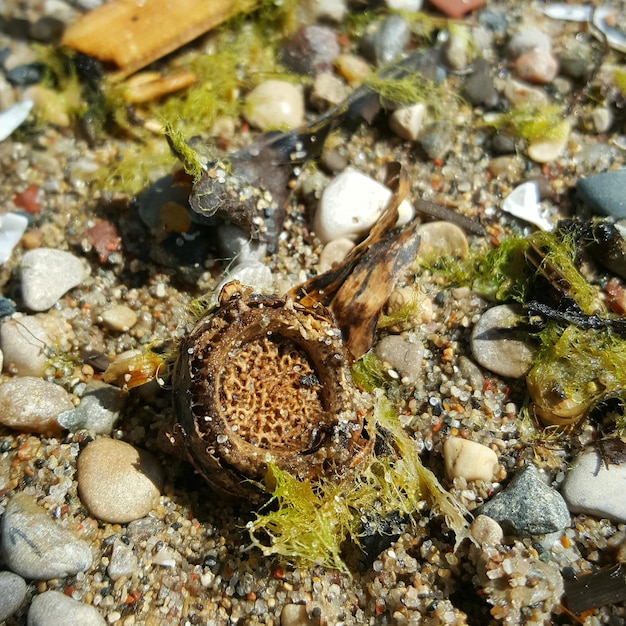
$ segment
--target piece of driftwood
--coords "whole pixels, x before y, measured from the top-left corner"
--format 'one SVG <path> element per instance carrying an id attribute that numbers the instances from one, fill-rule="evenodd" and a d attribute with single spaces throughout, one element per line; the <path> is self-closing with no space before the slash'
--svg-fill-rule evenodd
<path id="1" fill-rule="evenodd" d="M 251 12 L 258 4 L 258 0 L 114 0 L 87 13 L 66 29 L 61 44 L 97 59 L 116 70 L 115 77 L 124 78 L 198 37 L 236 14 Z"/>
<path id="2" fill-rule="evenodd" d="M 604 568 L 596 572 L 571 580 L 565 581 L 565 587 L 566 605 L 568 609 L 577 614 L 602 606 L 626 601 L 626 564 L 621 563 L 610 567 Z"/>

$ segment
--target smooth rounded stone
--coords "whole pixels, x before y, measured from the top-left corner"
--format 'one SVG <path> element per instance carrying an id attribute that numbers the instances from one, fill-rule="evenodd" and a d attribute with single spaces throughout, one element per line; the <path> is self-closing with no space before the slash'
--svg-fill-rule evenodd
<path id="1" fill-rule="evenodd" d="M 459 437 L 448 437 L 443 444 L 443 455 L 447 476 L 451 479 L 461 477 L 469 481 L 481 480 L 487 482 L 492 482 L 496 480 L 499 468 L 497 455 L 493 450 L 479 443 Z"/>
<path id="2" fill-rule="evenodd" d="M 107 569 L 107 572 L 110 578 L 115 581 L 124 577 L 131 577 L 138 569 L 138 560 L 133 551 L 131 546 L 116 538 L 113 546 Z"/>
<path id="3" fill-rule="evenodd" d="M 345 83 L 338 77 L 334 74 L 329 72 L 321 72 L 315 76 L 309 97 L 310 104 L 318 111 L 325 111 L 331 107 L 340 104 L 347 96 L 349 91 Z"/>
<path id="4" fill-rule="evenodd" d="M 263 131 L 280 130 L 287 130 L 295 128 L 303 124 L 304 120 L 304 99 L 301 87 L 288 82 L 272 79 L 259 84 L 247 95 L 244 107 L 244 116 L 251 125 Z"/>
<path id="5" fill-rule="evenodd" d="M 0 574 L 0 623 L 12 616 L 21 606 L 26 596 L 27 588 L 26 582 L 21 576 L 9 571 L 2 571 Z"/>
<path id="6" fill-rule="evenodd" d="M 23 376 L 10 379 L 0 385 L 0 423 L 10 428 L 23 432 L 31 432 L 52 435 L 61 433 L 61 429 L 57 421 L 59 414 L 74 408 L 71 395 L 61 386 L 37 377 Z"/>
<path id="7" fill-rule="evenodd" d="M 355 246 L 354 242 L 346 238 L 329 241 L 324 247 L 320 255 L 318 266 L 319 272 L 322 273 L 341 263 L 347 255 Z"/>
<path id="8" fill-rule="evenodd" d="M 367 76 L 371 74 L 372 69 L 366 60 L 359 56 L 347 53 L 342 53 L 337 59 L 335 63 L 336 70 L 347 82 L 353 85 L 360 84 Z"/>
<path id="9" fill-rule="evenodd" d="M 92 563 L 92 555 L 89 543 L 79 539 L 70 531 L 53 520 L 43 508 L 38 505 L 33 497 L 22 492 L 16 494 L 10 499 L 2 519 L 2 554 L 7 566 L 14 572 L 27 579 L 45 580 L 70 576 L 88 569 Z"/>
<path id="10" fill-rule="evenodd" d="M 616 218 L 626 218 L 626 195 L 624 191 L 626 187 L 626 169 L 622 169 L 590 176 L 577 181 L 576 188 L 577 193 L 581 200 L 596 214 Z"/>
<path id="11" fill-rule="evenodd" d="M 532 50 L 518 57 L 515 62 L 514 66 L 517 76 L 523 80 L 536 84 L 550 84 L 557 76 L 559 67 L 558 60 L 549 52 L 538 50 Z"/>
<path id="12" fill-rule="evenodd" d="M 420 239 L 417 256 L 423 259 L 433 259 L 444 257 L 465 258 L 469 251 L 469 247 L 467 239 L 463 230 L 451 222 L 441 221 L 435 221 L 422 224 L 416 229 Z"/>
<path id="13" fill-rule="evenodd" d="M 448 38 L 443 49 L 444 57 L 449 67 L 454 70 L 458 71 L 463 70 L 468 66 L 471 56 L 471 34 L 466 27 L 458 27 L 450 30 Z"/>
<path id="14" fill-rule="evenodd" d="M 391 10 L 400 11 L 404 10 L 405 11 L 416 12 L 420 11 L 423 5 L 423 0 L 384 0 L 384 3 L 387 8 Z"/>
<path id="15" fill-rule="evenodd" d="M 430 4 L 447 16 L 454 19 L 458 19 L 470 12 L 484 5 L 486 0 L 430 0 Z"/>
<path id="16" fill-rule="evenodd" d="M 570 132 L 571 128 L 568 120 L 563 120 L 559 125 L 558 129 L 554 129 L 554 136 L 534 140 L 530 142 L 527 147 L 527 153 L 530 158 L 537 163 L 550 163 L 554 161 L 564 153 L 568 145 Z"/>
<path id="17" fill-rule="evenodd" d="M 102 521 L 113 523 L 126 523 L 145 516 L 151 511 L 160 495 L 164 480 L 163 470 L 157 459 L 151 454 L 118 440 L 104 438 L 93 441 L 83 450 L 78 459 L 77 468 L 78 491 L 81 500 L 92 516 Z"/>
<path id="18" fill-rule="evenodd" d="M 612 125 L 614 118 L 610 109 L 606 107 L 598 107 L 591 112 L 591 120 L 596 133 L 601 134 L 609 131 Z"/>
<path id="19" fill-rule="evenodd" d="M 537 468 L 530 462 L 519 470 L 505 489 L 474 512 L 476 514 L 486 515 L 497 521 L 506 533 L 521 537 L 525 536 L 540 535 L 561 531 L 570 526 L 570 515 L 565 502 L 561 495 L 543 482 Z"/>
<path id="20" fill-rule="evenodd" d="M 26 230 L 28 225 L 28 217 L 14 212 L 10 212 L 0 216 L 0 264 L 6 263 L 11 256 L 12 252 Z"/>
<path id="21" fill-rule="evenodd" d="M 513 107 L 539 107 L 546 106 L 549 102 L 549 98 L 543 89 L 539 87 L 534 87 L 511 78 L 506 81 L 503 89 L 503 93 L 509 104 Z"/>
<path id="22" fill-rule="evenodd" d="M 217 227 L 217 242 L 219 253 L 229 259 L 235 259 L 240 263 L 248 261 L 260 261 L 264 260 L 267 254 L 267 244 L 261 242 L 257 240 L 253 240 L 240 228 L 231 224 L 226 223 Z"/>
<path id="23" fill-rule="evenodd" d="M 498 104 L 499 96 L 494 84 L 489 64 L 483 59 L 476 59 L 472 65 L 472 71 L 467 78 L 463 87 L 465 95 L 471 104 L 475 106 L 483 106 L 489 109 L 493 108 Z"/>
<path id="24" fill-rule="evenodd" d="M 267 265 L 258 261 L 249 260 L 238 264 L 231 268 L 225 277 L 218 286 L 217 290 L 218 294 L 222 287 L 229 282 L 236 280 L 245 286 L 253 287 L 257 293 L 269 293 L 273 290 L 274 281 L 271 270 Z"/>
<path id="25" fill-rule="evenodd" d="M 346 238 L 354 241 L 369 231 L 379 218 L 391 197 L 391 191 L 380 183 L 354 168 L 348 167 L 331 181 L 322 193 L 312 228 L 323 243 L 327 243 L 335 239 Z M 398 225 L 406 224 L 412 219 L 415 213 L 412 205 L 406 200 L 400 205 Z"/>
<path id="26" fill-rule="evenodd" d="M 88 274 L 87 270 L 81 259 L 66 251 L 46 248 L 38 248 L 29 251 L 23 256 L 20 275 L 22 297 L 25 305 L 28 309 L 36 311 L 45 311 L 51 307 L 66 293 L 71 289 L 81 284 Z"/>
<path id="27" fill-rule="evenodd" d="M 281 50 L 281 61 L 289 69 L 297 74 L 313 75 L 325 71 L 331 71 L 334 61 L 341 52 L 336 33 L 326 26 L 314 24 L 299 29 Z"/>
<path id="28" fill-rule="evenodd" d="M 494 154 L 506 155 L 508 159 L 514 157 L 507 156 L 512 154 L 516 151 L 516 142 L 514 137 L 503 132 L 496 132 L 491 139 L 491 148 Z M 497 161 L 499 157 L 496 157 L 490 161 L 490 166 L 492 161 Z M 517 171 L 521 171 L 519 167 Z"/>
<path id="29" fill-rule="evenodd" d="M 61 427 L 72 432 L 82 429 L 88 430 L 98 435 L 110 435 L 125 403 L 125 397 L 118 388 L 96 380 L 90 382 L 77 407 L 59 414 L 57 421 Z"/>
<path id="30" fill-rule="evenodd" d="M 431 160 L 443 160 L 452 149 L 454 138 L 454 128 L 452 124 L 447 121 L 441 120 L 434 123 L 425 128 L 420 139 L 421 146 Z"/>
<path id="31" fill-rule="evenodd" d="M 284 605 L 280 617 L 280 626 L 319 626 L 320 622 L 320 618 L 315 616 L 309 616 L 306 607 L 306 605 L 302 604 L 289 603 Z"/>
<path id="32" fill-rule="evenodd" d="M 115 304 L 102 312 L 101 316 L 103 325 L 107 328 L 111 330 L 120 332 L 127 331 L 136 324 L 138 317 L 134 310 L 127 306 L 122 304 Z"/>
<path id="33" fill-rule="evenodd" d="M 377 357 L 401 375 L 402 379 L 410 383 L 415 383 L 420 379 L 422 371 L 422 361 L 425 349 L 421 342 L 413 342 L 400 335 L 387 335 L 376 344 L 375 353 Z"/>
<path id="34" fill-rule="evenodd" d="M 472 522 L 469 529 L 472 536 L 481 546 L 494 546 L 502 543 L 503 537 L 503 531 L 499 524 L 493 519 L 485 515 L 478 515 Z"/>
<path id="35" fill-rule="evenodd" d="M 319 20 L 325 20 L 338 23 L 342 23 L 348 10 L 346 0 L 304 0 L 298 3 L 298 9 L 302 23 L 313 23 Z"/>
<path id="36" fill-rule="evenodd" d="M 19 376 L 42 376 L 47 365 L 49 357 L 47 347 L 53 345 L 53 340 L 37 316 L 22 316 L 3 320 L 0 326 L 0 343 L 4 356 L 4 363 L 11 366 Z"/>
<path id="37" fill-rule="evenodd" d="M 426 112 L 426 106 L 422 103 L 415 104 L 399 108 L 393 111 L 389 117 L 389 127 L 397 136 L 408 141 L 416 141 L 421 133 Z"/>
<path id="38" fill-rule="evenodd" d="M 100 614 L 96 608 L 78 601 L 56 590 L 50 590 L 36 596 L 33 600 L 29 609 L 27 620 L 27 626 L 80 626 L 107 626 L 107 622 Z"/>
<path id="39" fill-rule="evenodd" d="M 535 27 L 526 27 L 519 30 L 513 34 L 507 45 L 507 50 L 511 57 L 518 57 L 530 51 L 537 50 L 548 52 L 552 52 L 552 40 L 546 33 Z"/>
<path id="40" fill-rule="evenodd" d="M 517 156 L 510 155 L 492 158 L 488 163 L 487 167 L 490 174 L 494 177 L 513 182 L 520 179 L 524 168 L 524 161 Z"/>
<path id="41" fill-rule="evenodd" d="M 367 33 L 361 40 L 361 47 L 365 57 L 377 65 L 381 67 L 390 63 L 400 56 L 406 48 L 409 42 L 411 35 L 411 30 L 406 20 L 399 15 L 393 14 L 388 16 L 379 22 L 373 25 L 374 30 Z"/>
<path id="42" fill-rule="evenodd" d="M 576 457 L 562 484 L 561 491 L 570 511 L 577 513 L 583 513 L 602 518 L 608 518 L 621 523 L 626 522 L 626 463 L 618 464 L 609 463 L 608 468 L 597 449 L 590 449 L 584 451 Z"/>
<path id="43" fill-rule="evenodd" d="M 479 319 L 473 330 L 470 343 L 473 356 L 477 363 L 492 372 L 501 376 L 512 378 L 519 378 L 523 376 L 529 371 L 537 349 L 530 343 L 526 333 L 519 333 L 514 330 L 522 318 L 523 312 L 520 307 L 512 305 L 500 305 L 488 309 Z"/>

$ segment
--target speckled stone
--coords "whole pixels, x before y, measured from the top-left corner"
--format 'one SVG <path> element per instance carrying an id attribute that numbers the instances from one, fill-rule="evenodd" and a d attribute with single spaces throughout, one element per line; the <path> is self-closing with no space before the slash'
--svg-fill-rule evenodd
<path id="1" fill-rule="evenodd" d="M 503 531 L 499 524 L 493 519 L 486 515 L 478 515 L 472 522 L 470 526 L 470 532 L 473 538 L 482 546 L 493 546 L 501 543 L 503 538 Z"/>
<path id="2" fill-rule="evenodd" d="M 21 606 L 26 596 L 27 588 L 26 582 L 21 576 L 9 571 L 2 571 L 0 574 L 0 622 L 2 622 L 14 614 Z"/>
<path id="3" fill-rule="evenodd" d="M 27 579 L 42 580 L 65 577 L 84 571 L 90 567 L 92 562 L 92 555 L 89 543 L 79 539 L 71 532 L 52 519 L 45 510 L 37 504 L 33 497 L 24 493 L 17 493 L 11 499 L 2 518 L 2 554 L 6 563 L 11 570 Z"/>
<path id="4" fill-rule="evenodd" d="M 475 514 L 487 515 L 499 523 L 506 533 L 518 536 L 530 536 L 550 533 L 560 531 L 570 526 L 570 515 L 565 502 L 561 495 L 543 482 L 536 467 L 529 463 L 519 470 L 505 489 L 475 511 Z"/>
<path id="5" fill-rule="evenodd" d="M 60 250 L 45 248 L 37 248 L 26 253 L 22 259 L 20 276 L 22 297 L 25 305 L 28 309 L 36 311 L 45 311 L 51 307 L 67 292 L 81 283 L 86 277 L 88 273 L 86 267 L 81 260 L 70 253 Z"/>
<path id="6" fill-rule="evenodd" d="M 596 214 L 618 218 L 626 218 L 626 195 L 624 191 L 626 187 L 626 169 L 622 169 L 590 176 L 577 181 L 576 190 L 582 201 Z"/>
<path id="7" fill-rule="evenodd" d="M 445 440 L 443 447 L 443 454 L 447 477 L 452 478 L 462 477 L 469 481 L 481 480 L 489 482 L 496 479 L 498 472 L 498 458 L 493 450 L 477 442 L 459 437 L 450 437 Z"/>
<path id="8" fill-rule="evenodd" d="M 164 476 L 161 465 L 153 455 L 121 441 L 107 438 L 102 438 L 92 442 L 83 450 L 78 459 L 77 470 L 78 490 L 81 500 L 92 516 L 100 520 L 113 523 L 126 523 L 147 515 L 154 506 L 163 486 Z"/>
<path id="9" fill-rule="evenodd" d="M 585 451 L 577 456 L 565 478 L 561 491 L 570 511 L 614 520 L 622 523 L 626 522 L 626 499 L 624 495 L 626 491 L 626 464 L 610 464 L 606 466 L 597 450 L 591 449 Z"/>
<path id="10" fill-rule="evenodd" d="M 107 622 L 100 614 L 96 608 L 73 599 L 61 592 L 50 590 L 36 596 L 33 600 L 28 613 L 27 626 L 80 626 L 106 626 Z"/>
<path id="11" fill-rule="evenodd" d="M 58 416 L 63 412 L 74 408 L 71 395 L 59 385 L 36 377 L 24 376 L 10 379 L 0 385 L 0 423 L 13 429 L 23 432 L 33 432 L 45 434 L 57 434 L 62 430 L 57 421 Z"/>

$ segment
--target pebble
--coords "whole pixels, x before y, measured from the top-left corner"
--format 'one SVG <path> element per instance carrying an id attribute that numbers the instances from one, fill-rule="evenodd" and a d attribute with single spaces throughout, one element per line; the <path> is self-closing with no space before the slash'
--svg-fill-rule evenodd
<path id="1" fill-rule="evenodd" d="M 105 327 L 111 330 L 119 332 L 127 331 L 135 325 L 138 319 L 137 315 L 134 310 L 127 306 L 122 304 L 116 304 L 103 311 L 101 315 L 102 322 Z"/>
<path id="2" fill-rule="evenodd" d="M 473 538 L 482 546 L 494 546 L 502 543 L 503 535 L 503 531 L 500 525 L 490 517 L 486 515 L 478 515 L 473 521 L 470 526 L 470 532 Z"/>
<path id="3" fill-rule="evenodd" d="M 458 365 L 459 370 L 464 379 L 471 385 L 472 389 L 481 391 L 483 389 L 484 381 L 484 377 L 479 367 L 468 358 L 463 355 L 459 357 Z"/>
<path id="4" fill-rule="evenodd" d="M 100 614 L 96 608 L 78 601 L 56 590 L 49 590 L 34 597 L 28 613 L 27 626 L 64 626 L 107 626 L 107 622 Z"/>
<path id="5" fill-rule="evenodd" d="M 507 50 L 510 56 L 515 58 L 532 51 L 536 50 L 551 53 L 552 51 L 552 41 L 550 37 L 541 30 L 535 27 L 525 27 L 515 32 L 510 39 L 507 45 Z"/>
<path id="6" fill-rule="evenodd" d="M 26 596 L 27 588 L 26 582 L 21 576 L 9 571 L 0 571 L 0 622 L 3 622 L 14 614 L 21 606 Z"/>
<path id="7" fill-rule="evenodd" d="M 88 430 L 98 435 L 110 435 L 124 405 L 125 401 L 125 396 L 121 394 L 119 388 L 94 380 L 89 382 L 78 407 L 65 411 L 58 416 L 57 421 L 61 427 L 71 432 L 83 429 Z"/>
<path id="8" fill-rule="evenodd" d="M 451 479 L 461 477 L 468 481 L 482 480 L 486 482 L 492 482 L 496 480 L 499 468 L 497 455 L 491 448 L 473 441 L 459 437 L 448 437 L 443 444 L 443 455 L 447 476 Z"/>
<path id="9" fill-rule="evenodd" d="M 346 0 L 304 0 L 298 4 L 298 8 L 303 19 L 303 23 L 313 23 L 319 20 L 323 21 L 342 22 L 348 10 Z"/>
<path id="10" fill-rule="evenodd" d="M 257 240 L 251 240 L 249 236 L 240 228 L 231 224 L 225 223 L 217 227 L 217 243 L 220 254 L 228 259 L 236 259 L 237 262 L 242 263 L 248 261 L 263 261 L 267 254 L 267 244 L 261 242 Z"/>
<path id="11" fill-rule="evenodd" d="M 436 259 L 442 257 L 465 258 L 469 251 L 469 247 L 467 239 L 463 230 L 451 222 L 443 221 L 433 221 L 421 225 L 416 229 L 420 239 L 417 256 L 423 259 Z"/>
<path id="12" fill-rule="evenodd" d="M 274 285 L 274 279 L 270 268 L 265 264 L 258 261 L 250 260 L 235 265 L 226 272 L 224 277 L 218 286 L 217 291 L 218 293 L 224 285 L 235 280 L 239 281 L 242 285 L 254 288 L 255 293 L 271 293 Z"/>
<path id="13" fill-rule="evenodd" d="M 261 83 L 248 93 L 244 107 L 244 116 L 251 125 L 263 131 L 280 130 L 284 131 L 295 128 L 303 124 L 304 120 L 304 99 L 301 87 L 289 82 L 272 79 Z"/>
<path id="14" fill-rule="evenodd" d="M 57 421 L 58 414 L 73 408 L 72 396 L 59 385 L 40 378 L 28 376 L 22 376 L 9 379 L 0 386 L 0 423 L 13 429 L 23 432 L 31 432 L 45 434 L 59 434 L 61 429 Z"/>
<path id="15" fill-rule="evenodd" d="M 421 146 L 431 160 L 443 160 L 452 149 L 454 137 L 454 127 L 450 122 L 442 120 L 433 123 L 424 129 L 421 139 Z"/>
<path id="16" fill-rule="evenodd" d="M 407 46 L 411 37 L 411 30 L 406 20 L 399 15 L 393 14 L 374 24 L 374 30 L 366 34 L 361 41 L 361 46 L 364 56 L 380 67 L 387 65 L 396 59 L 403 53 Z"/>
<path id="17" fill-rule="evenodd" d="M 504 83 L 503 93 L 509 104 L 514 108 L 525 107 L 541 107 L 547 105 L 549 102 L 548 96 L 542 88 L 532 86 L 510 78 Z"/>
<path id="18" fill-rule="evenodd" d="M 74 287 L 82 283 L 88 274 L 86 267 L 80 259 L 69 252 L 47 248 L 37 248 L 24 254 L 22 259 L 20 276 L 22 297 L 25 305 L 28 309 L 35 311 L 45 311 L 51 307 L 67 292 Z"/>
<path id="19" fill-rule="evenodd" d="M 138 560 L 133 551 L 132 546 L 128 545 L 119 539 L 116 539 L 113 546 L 107 569 L 107 572 L 110 578 L 115 581 L 124 577 L 130 577 L 138 570 Z"/>
<path id="20" fill-rule="evenodd" d="M 430 4 L 446 15 L 452 18 L 457 19 L 485 4 L 485 0 L 430 0 Z"/>
<path id="21" fill-rule="evenodd" d="M 499 100 L 499 96 L 494 84 L 490 67 L 486 60 L 482 59 L 476 59 L 472 65 L 472 71 L 467 78 L 464 85 L 464 91 L 465 95 L 471 104 L 475 106 L 483 106 L 489 109 L 496 107 Z"/>
<path id="22" fill-rule="evenodd" d="M 164 478 L 162 467 L 157 459 L 151 454 L 118 440 L 103 438 L 91 442 L 81 453 L 78 459 L 77 470 L 78 490 L 81 500 L 92 516 L 99 520 L 112 523 L 126 523 L 145 516 L 152 510 L 163 486 Z"/>
<path id="23" fill-rule="evenodd" d="M 49 360 L 48 348 L 53 342 L 47 330 L 40 320 L 38 316 L 23 316 L 4 320 L 0 326 L 0 343 L 4 356 L 4 361 L 18 376 L 42 376 Z"/>
<path id="24" fill-rule="evenodd" d="M 608 107 L 598 107 L 591 112 L 591 120 L 596 133 L 601 134 L 609 131 L 613 123 L 613 113 Z"/>
<path id="25" fill-rule="evenodd" d="M 445 60 L 451 69 L 457 71 L 464 70 L 468 65 L 471 59 L 471 35 L 468 29 L 458 25 L 456 28 L 450 30 L 448 38 L 444 46 L 443 51 Z"/>
<path id="26" fill-rule="evenodd" d="M 537 163 L 550 163 L 554 161 L 564 153 L 568 145 L 571 127 L 568 120 L 562 120 L 557 128 L 553 129 L 552 136 L 531 141 L 527 147 L 527 153 L 530 158 Z"/>
<path id="27" fill-rule="evenodd" d="M 335 75 L 329 72 L 322 72 L 315 76 L 309 97 L 310 104 L 318 111 L 322 112 L 333 106 L 337 105 L 343 101 L 347 96 L 349 90 L 343 81 Z"/>
<path id="28" fill-rule="evenodd" d="M 522 175 L 524 168 L 524 161 L 517 156 L 507 156 L 494 157 L 493 159 L 489 160 L 487 167 L 490 174 L 497 178 L 512 182 L 518 181 Z"/>
<path id="29" fill-rule="evenodd" d="M 322 273 L 341 263 L 347 255 L 355 246 L 354 242 L 346 238 L 331 240 L 324 247 L 320 255 L 318 266 L 319 272 Z"/>
<path id="30" fill-rule="evenodd" d="M 314 24 L 300 28 L 282 49 L 281 59 L 284 65 L 296 74 L 313 75 L 322 72 L 327 72 L 332 69 L 334 60 L 338 57 L 341 51 L 336 34 L 333 30 L 326 26 Z"/>
<path id="31" fill-rule="evenodd" d="M 393 111 L 389 117 L 389 128 L 399 137 L 408 141 L 416 141 L 422 130 L 426 112 L 426 106 L 422 103 L 415 104 L 399 108 Z"/>
<path id="32" fill-rule="evenodd" d="M 579 197 L 595 214 L 617 218 L 626 218 L 626 195 L 623 191 L 626 187 L 626 168 L 594 175 L 578 180 L 576 184 L 576 190 Z"/>
<path id="33" fill-rule="evenodd" d="M 388 9 L 398 11 L 404 11 L 415 12 L 420 11 L 423 5 L 423 0 L 385 0 L 384 3 Z"/>
<path id="34" fill-rule="evenodd" d="M 28 217 L 15 212 L 10 212 L 0 216 L 0 265 L 9 260 L 14 249 L 20 240 L 28 225 Z"/>
<path id="35" fill-rule="evenodd" d="M 343 53 L 336 59 L 335 66 L 339 74 L 350 84 L 355 86 L 361 83 L 372 71 L 370 66 L 365 59 L 356 55 L 347 53 Z"/>
<path id="36" fill-rule="evenodd" d="M 391 196 L 391 191 L 380 183 L 354 168 L 348 167 L 331 181 L 322 194 L 312 228 L 323 243 L 327 243 L 335 239 L 345 238 L 354 241 L 369 231 L 381 215 Z M 398 224 L 407 224 L 414 216 L 414 207 L 406 200 L 400 206 Z"/>
<path id="37" fill-rule="evenodd" d="M 6 139 L 18 128 L 26 121 L 34 104 L 32 100 L 26 99 L 14 104 L 0 113 L 0 141 L 4 141 Z"/>
<path id="38" fill-rule="evenodd" d="M 420 378 L 423 370 L 422 365 L 425 349 L 423 344 L 418 341 L 412 342 L 407 338 L 400 335 L 387 335 L 380 340 L 376 345 L 375 352 L 379 359 L 389 365 L 393 370 L 397 371 L 406 382 L 413 383 L 417 382 Z"/>
<path id="39" fill-rule="evenodd" d="M 280 626 L 319 626 L 320 622 L 320 617 L 309 616 L 307 610 L 306 605 L 291 603 L 289 604 L 285 604 L 281 612 L 280 619 Z"/>
<path id="40" fill-rule="evenodd" d="M 506 533 L 518 536 L 528 536 L 546 534 L 563 530 L 570 526 L 570 515 L 565 502 L 561 495 L 543 482 L 537 469 L 532 463 L 528 463 L 518 471 L 505 489 L 474 512 L 478 514 L 487 515 L 499 523 Z"/>
<path id="41" fill-rule="evenodd" d="M 607 467 L 597 449 L 589 449 L 584 451 L 575 458 L 571 468 L 568 472 L 562 485 L 561 491 L 570 511 L 577 513 L 583 513 L 601 518 L 608 518 L 621 523 L 626 522 L 626 499 L 624 495 L 626 491 L 626 464 L 616 464 L 610 463 Z"/>
<path id="42" fill-rule="evenodd" d="M 536 84 L 549 84 L 555 79 L 558 73 L 559 65 L 557 60 L 552 53 L 541 50 L 531 50 L 518 57 L 515 62 L 514 67 L 517 76 L 523 80 Z"/>
<path id="43" fill-rule="evenodd" d="M 499 305 L 489 309 L 480 317 L 473 330 L 470 341 L 472 353 L 477 363 L 493 373 L 510 378 L 519 378 L 523 376 L 529 371 L 536 352 L 535 348 L 530 343 L 526 333 L 520 334 L 510 330 L 518 324 L 523 314 L 522 308 L 512 305 Z"/>
<path id="44" fill-rule="evenodd" d="M 71 532 L 52 519 L 44 508 L 40 507 L 32 496 L 23 493 L 17 493 L 10 499 L 2 519 L 2 553 L 7 566 L 14 572 L 28 579 L 45 580 L 70 576 L 88 569 L 92 562 L 90 543 L 79 539 Z"/>

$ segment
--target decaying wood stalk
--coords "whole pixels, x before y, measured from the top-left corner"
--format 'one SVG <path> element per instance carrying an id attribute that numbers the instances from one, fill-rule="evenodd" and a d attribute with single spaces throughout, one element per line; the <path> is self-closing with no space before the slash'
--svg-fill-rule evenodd
<path id="1" fill-rule="evenodd" d="M 236 14 L 250 12 L 259 5 L 257 0 L 115 0 L 97 8 L 81 17 L 65 31 L 62 44 L 99 60 L 117 70 L 115 78 L 124 78 L 198 37 Z"/>

